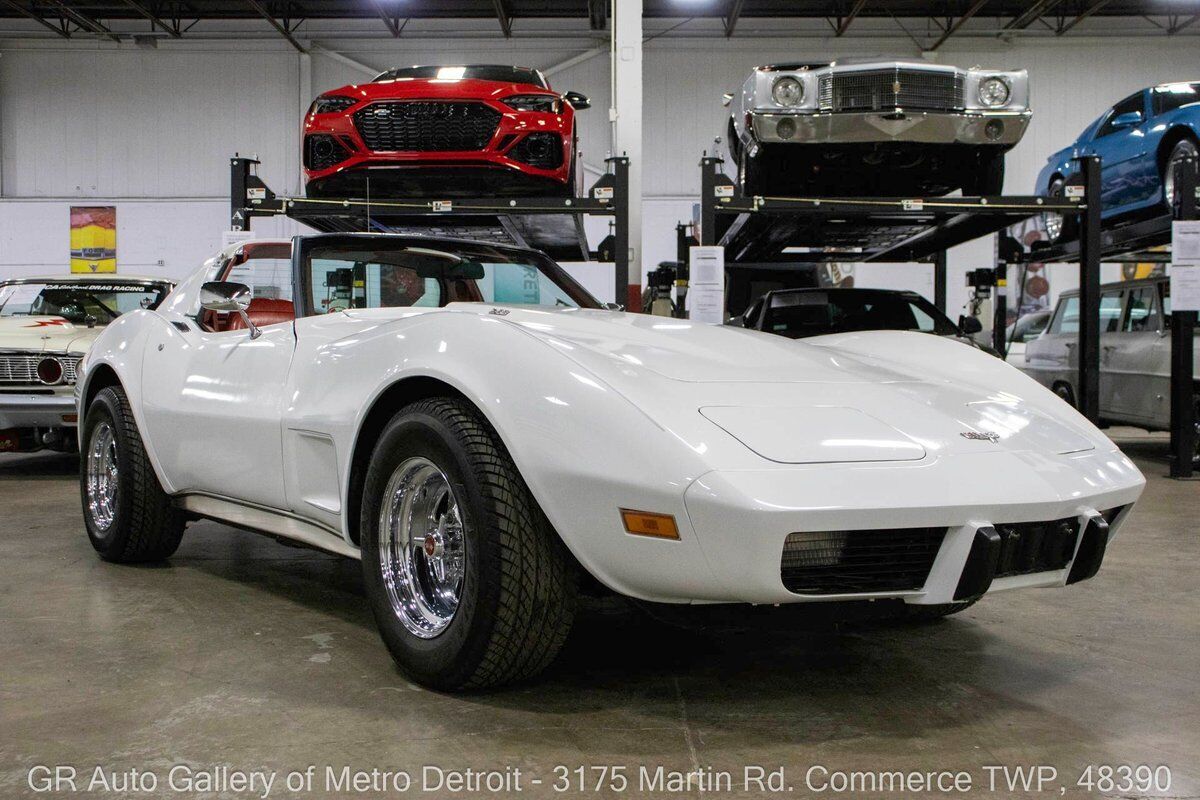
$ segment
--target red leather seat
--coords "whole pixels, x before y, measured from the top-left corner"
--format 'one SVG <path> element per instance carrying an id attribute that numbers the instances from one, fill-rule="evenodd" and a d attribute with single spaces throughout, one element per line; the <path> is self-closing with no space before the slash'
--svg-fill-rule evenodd
<path id="1" fill-rule="evenodd" d="M 274 324 L 293 321 L 295 317 L 293 302 L 288 300 L 261 298 L 253 298 L 247 310 L 247 315 L 255 325 L 262 327 Z M 217 323 L 219 331 L 231 331 L 245 329 L 246 326 L 240 314 L 225 314 Z"/>

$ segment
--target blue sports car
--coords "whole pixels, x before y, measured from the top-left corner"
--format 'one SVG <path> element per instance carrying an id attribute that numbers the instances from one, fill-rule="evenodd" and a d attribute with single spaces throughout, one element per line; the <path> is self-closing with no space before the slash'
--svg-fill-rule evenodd
<path id="1" fill-rule="evenodd" d="M 1035 192 L 1049 196 L 1061 196 L 1076 169 L 1075 158 L 1086 155 L 1101 156 L 1103 219 L 1108 220 L 1173 208 L 1178 202 L 1174 186 L 1175 164 L 1183 158 L 1200 154 L 1200 82 L 1163 84 L 1136 92 L 1107 110 L 1084 130 L 1074 143 L 1050 156 L 1038 177 Z M 1074 237 L 1074 219 L 1047 214 L 1046 226 L 1049 239 L 1057 241 Z"/>

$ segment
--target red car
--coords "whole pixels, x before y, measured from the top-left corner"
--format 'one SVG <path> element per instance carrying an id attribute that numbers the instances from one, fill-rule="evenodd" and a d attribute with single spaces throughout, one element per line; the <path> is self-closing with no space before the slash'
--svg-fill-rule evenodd
<path id="1" fill-rule="evenodd" d="M 371 197 L 537 196 L 574 194 L 576 135 L 574 112 L 590 105 L 586 96 L 575 92 L 555 93 L 539 70 L 501 65 L 417 66 L 388 70 L 369 83 L 346 86 L 319 96 L 308 110 L 303 127 L 303 161 L 307 195 L 311 197 Z"/>

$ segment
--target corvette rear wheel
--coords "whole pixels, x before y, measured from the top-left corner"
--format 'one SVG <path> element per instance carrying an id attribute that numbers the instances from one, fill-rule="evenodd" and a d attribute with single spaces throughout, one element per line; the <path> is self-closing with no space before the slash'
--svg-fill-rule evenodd
<path id="1" fill-rule="evenodd" d="M 537 505 L 499 438 L 473 406 L 457 398 L 430 398 L 400 409 L 379 437 L 365 478 L 360 535 L 364 583 L 381 635 L 398 665 L 418 682 L 440 690 L 478 689 L 513 682 L 538 674 L 554 659 L 569 630 L 575 611 L 575 576 L 569 555 Z"/>
<path id="2" fill-rule="evenodd" d="M 81 456 L 81 494 L 85 524 L 89 541 L 104 560 L 122 563 L 155 561 L 167 558 L 178 548 L 186 522 L 183 512 L 174 508 L 168 495 L 163 491 L 147 455 L 126 395 L 119 386 L 102 389 L 89 406 L 84 422 L 84 450 Z"/>

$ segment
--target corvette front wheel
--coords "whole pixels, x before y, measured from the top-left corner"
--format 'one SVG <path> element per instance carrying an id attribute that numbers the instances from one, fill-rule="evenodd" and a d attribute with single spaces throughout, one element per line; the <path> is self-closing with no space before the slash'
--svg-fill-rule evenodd
<path id="1" fill-rule="evenodd" d="M 569 555 L 530 493 L 497 434 L 471 404 L 455 398 L 429 398 L 404 407 L 393 418 L 378 440 L 365 478 L 360 531 L 364 580 L 373 612 L 386 645 L 401 668 L 420 683 L 441 690 L 479 689 L 533 677 L 551 662 L 567 636 L 575 611 L 575 577 Z"/>
<path id="2" fill-rule="evenodd" d="M 81 495 L 85 525 L 90 542 L 104 560 L 122 563 L 155 561 L 170 557 L 179 546 L 186 522 L 184 513 L 173 506 L 170 498 L 163 490 L 147 454 L 125 393 L 118 385 L 102 389 L 90 404 L 84 420 L 83 451 L 81 455 Z"/>

